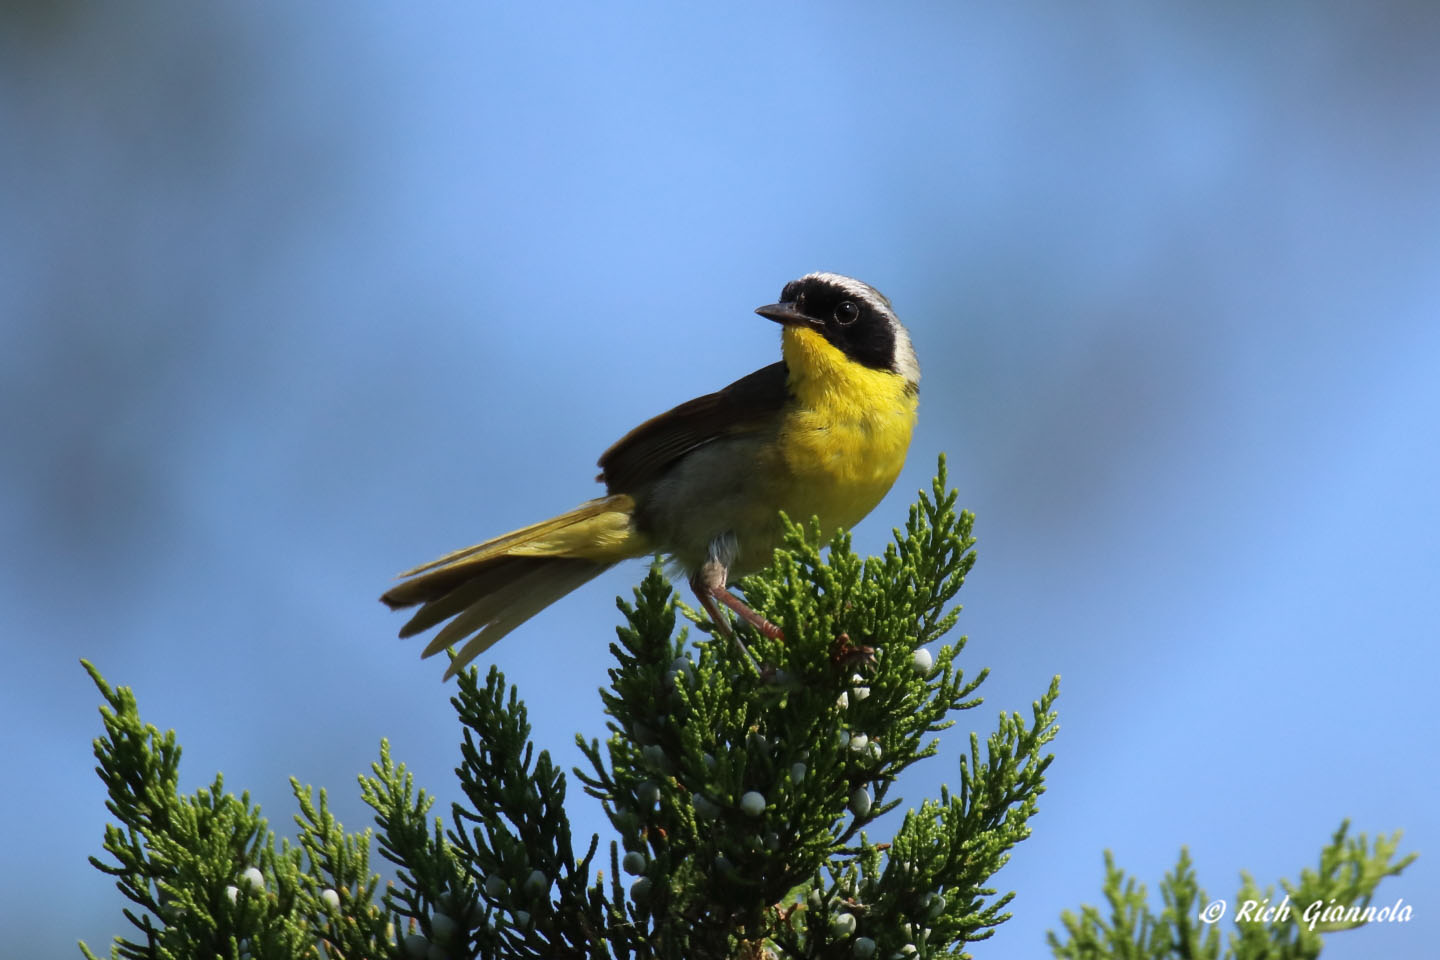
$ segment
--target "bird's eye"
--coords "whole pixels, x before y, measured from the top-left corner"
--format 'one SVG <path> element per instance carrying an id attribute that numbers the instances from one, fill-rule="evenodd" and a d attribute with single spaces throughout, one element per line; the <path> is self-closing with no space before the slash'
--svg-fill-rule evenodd
<path id="1" fill-rule="evenodd" d="M 836 306 L 834 313 L 834 317 L 836 321 L 842 325 L 849 325 L 857 320 L 860 312 L 858 307 L 853 301 L 843 301 Z"/>

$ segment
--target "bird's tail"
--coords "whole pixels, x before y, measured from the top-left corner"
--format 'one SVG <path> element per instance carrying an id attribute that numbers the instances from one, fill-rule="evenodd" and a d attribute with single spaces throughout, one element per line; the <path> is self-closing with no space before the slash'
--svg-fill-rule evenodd
<path id="1" fill-rule="evenodd" d="M 628 495 L 614 495 L 592 500 L 567 513 L 450 554 L 400 575 L 402 581 L 380 598 L 393 609 L 421 606 L 400 631 L 400 637 L 409 637 L 454 617 L 431 641 L 422 654 L 427 657 L 464 640 L 464 645 L 445 673 L 447 679 L 490 646 L 544 608 L 595 577 L 619 561 L 649 553 L 649 546 L 630 524 L 634 503 Z"/>

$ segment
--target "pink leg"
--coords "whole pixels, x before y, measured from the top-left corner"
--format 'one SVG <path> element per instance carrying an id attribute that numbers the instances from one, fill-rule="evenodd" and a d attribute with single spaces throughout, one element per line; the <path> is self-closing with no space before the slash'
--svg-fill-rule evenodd
<path id="1" fill-rule="evenodd" d="M 720 610 L 716 602 L 723 604 L 769 639 L 783 639 L 783 630 L 757 613 L 727 589 L 727 570 L 716 561 L 706 563 L 690 580 L 690 585 L 703 606 L 716 624 L 725 634 L 730 634 L 728 619 Z"/>

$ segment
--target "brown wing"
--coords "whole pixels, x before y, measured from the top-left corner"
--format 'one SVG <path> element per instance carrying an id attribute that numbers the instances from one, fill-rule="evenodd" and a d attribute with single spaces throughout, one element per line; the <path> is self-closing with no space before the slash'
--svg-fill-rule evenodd
<path id="1" fill-rule="evenodd" d="M 787 397 L 787 369 L 783 361 L 760 369 L 715 392 L 684 403 L 637 426 L 602 454 L 598 462 L 602 472 L 597 479 L 605 483 L 610 493 L 632 492 L 656 479 L 669 465 L 693 450 L 719 437 L 758 430 L 768 424 Z"/>

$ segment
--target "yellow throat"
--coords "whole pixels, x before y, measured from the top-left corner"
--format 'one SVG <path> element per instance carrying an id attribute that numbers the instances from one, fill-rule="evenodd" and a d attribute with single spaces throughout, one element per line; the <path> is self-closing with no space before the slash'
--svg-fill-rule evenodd
<path id="1" fill-rule="evenodd" d="M 803 327 L 786 326 L 782 335 L 782 354 L 788 369 L 788 384 L 794 399 L 781 428 L 780 447 L 797 481 L 798 503 L 784 506 L 791 519 L 802 522 L 817 514 L 827 535 L 836 527 L 850 527 L 867 515 L 889 490 L 903 467 L 917 415 L 918 391 L 899 374 L 869 367 L 850 359 L 819 333 Z"/>

